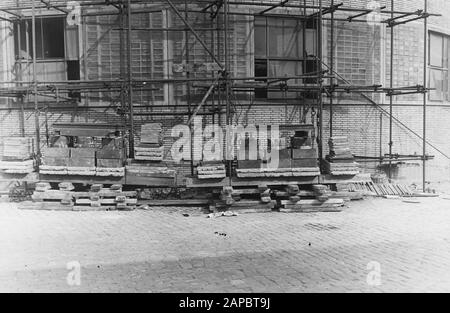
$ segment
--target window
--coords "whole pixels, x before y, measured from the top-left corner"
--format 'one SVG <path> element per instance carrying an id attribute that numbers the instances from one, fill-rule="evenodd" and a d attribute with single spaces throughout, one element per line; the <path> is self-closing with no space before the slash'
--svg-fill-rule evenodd
<path id="1" fill-rule="evenodd" d="M 283 19 L 267 17 L 255 17 L 255 29 L 254 33 L 255 51 L 255 77 L 291 77 L 313 72 L 315 72 L 316 66 L 316 61 L 307 55 L 316 55 L 316 36 L 317 32 L 314 20 L 308 23 L 293 19 Z M 269 99 L 298 98 L 301 93 L 291 92 L 285 93 L 281 91 L 272 90 L 268 91 L 267 88 L 259 88 L 255 90 L 255 97 L 260 99 L 264 98 Z M 310 79 L 288 80 L 288 86 L 296 86 L 309 83 L 315 83 Z M 273 84 L 272 87 L 276 88 L 278 84 Z M 267 83 L 266 79 L 259 80 Z"/>
<path id="2" fill-rule="evenodd" d="M 429 99 L 432 101 L 450 101 L 449 86 L 449 55 L 450 37 L 442 35 L 437 33 L 431 32 L 429 38 L 429 87 L 435 89 L 429 92 Z"/>
<path id="3" fill-rule="evenodd" d="M 67 80 L 72 81 L 80 80 L 80 65 L 79 44 L 78 27 L 66 25 L 66 17 L 36 17 L 36 69 L 38 81 L 63 81 Z M 33 57 L 33 53 L 32 18 L 25 18 L 14 23 L 14 40 L 17 71 L 20 75 L 21 80 L 28 81 L 32 80 L 32 67 L 30 67 L 30 61 Z M 67 96 L 80 100 L 80 94 L 77 92 L 70 92 Z"/>
<path id="4" fill-rule="evenodd" d="M 53 59 L 63 59 L 65 56 L 65 19 L 62 17 L 52 17 L 50 18 L 36 18 L 36 59 L 40 60 Z M 15 44 L 15 49 L 16 59 L 29 59 L 33 57 L 32 24 L 32 19 L 25 19 L 14 24 Z"/>

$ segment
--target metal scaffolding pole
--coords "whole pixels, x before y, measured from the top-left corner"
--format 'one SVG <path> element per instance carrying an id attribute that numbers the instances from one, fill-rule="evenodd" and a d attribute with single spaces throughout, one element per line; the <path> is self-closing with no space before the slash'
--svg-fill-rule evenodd
<path id="1" fill-rule="evenodd" d="M 128 88 L 129 120 L 130 124 L 129 135 L 129 154 L 130 158 L 134 158 L 134 114 L 133 95 L 134 91 L 133 90 L 132 63 L 132 30 L 131 28 L 132 24 L 131 20 L 132 16 L 131 0 L 127 0 L 127 24 L 128 30 L 127 34 L 128 46 Z"/>
<path id="2" fill-rule="evenodd" d="M 307 18 L 311 18 L 317 25 L 317 49 L 318 73 L 313 75 L 289 78 L 278 77 L 266 78 L 282 82 L 303 77 L 316 79 L 314 86 L 292 86 L 288 92 L 313 91 L 317 93 L 317 99 L 313 100 L 318 109 L 317 121 L 319 134 L 318 138 L 320 162 L 324 156 L 324 92 L 328 93 L 330 107 L 329 134 L 333 137 L 333 108 L 342 104 L 335 99 L 334 93 L 338 91 L 355 92 L 386 92 L 390 98 L 389 105 L 389 160 L 393 159 L 393 121 L 398 121 L 393 115 L 394 96 L 422 92 L 423 96 L 423 186 L 425 191 L 426 177 L 426 152 L 428 143 L 426 139 L 427 97 L 427 48 L 428 30 L 427 17 L 439 15 L 427 13 L 427 0 L 425 0 L 425 11 L 409 12 L 394 11 L 395 0 L 391 0 L 391 10 L 382 10 L 381 14 L 390 14 L 390 21 L 397 21 L 387 26 L 391 27 L 390 76 L 390 89 L 373 86 L 352 86 L 345 88 L 334 84 L 340 81 L 333 74 L 335 67 L 335 21 L 366 22 L 358 18 L 373 11 L 365 9 L 358 9 L 339 7 L 343 4 L 335 6 L 335 1 L 331 0 L 331 6 L 325 6 L 323 0 L 319 0 L 317 5 L 306 5 L 306 1 L 295 3 L 280 0 L 278 4 L 266 1 L 253 2 L 245 1 L 222 0 L 212 19 L 217 18 L 217 27 L 195 29 L 189 22 L 189 12 L 207 13 L 207 10 L 195 10 L 189 7 L 189 0 L 165 0 L 175 13 L 185 24 L 184 28 L 148 28 L 133 28 L 131 23 L 133 14 L 147 14 L 156 10 L 143 6 L 150 1 L 134 0 L 85 1 L 80 4 L 84 7 L 91 6 L 111 5 L 123 7 L 119 12 L 83 12 L 85 16 L 122 15 L 121 34 L 127 32 L 127 41 L 122 37 L 121 52 L 121 77 L 107 86 L 106 80 L 86 81 L 84 87 L 82 81 L 56 82 L 54 86 L 48 86 L 43 82 L 38 82 L 37 66 L 36 9 L 49 8 L 67 13 L 63 5 L 50 5 L 50 1 L 38 0 L 47 6 L 38 5 L 32 0 L 32 54 L 33 80 L 31 84 L 17 80 L 15 91 L 3 90 L 8 97 L 19 97 L 24 95 L 23 88 L 28 93 L 33 93 L 36 128 L 37 153 L 40 157 L 40 110 L 48 108 L 48 106 L 39 107 L 38 95 L 48 96 L 46 88 L 53 87 L 58 91 L 72 90 L 74 84 L 81 84 L 78 91 L 87 93 L 105 91 L 114 92 L 120 87 L 123 92 L 121 102 L 124 109 L 124 124 L 129 123 L 129 156 L 134 157 L 134 117 L 148 115 L 188 115 L 190 119 L 197 114 L 208 115 L 197 110 L 195 114 L 192 105 L 194 99 L 191 95 L 192 89 L 204 87 L 190 84 L 193 82 L 212 82 L 219 79 L 218 87 L 210 89 L 199 108 L 210 108 L 206 103 L 217 91 L 219 111 L 212 110 L 211 116 L 218 114 L 220 124 L 222 114 L 225 113 L 226 126 L 230 126 L 233 122 L 232 101 L 232 92 L 250 92 L 256 87 L 234 84 L 239 81 L 261 79 L 261 77 L 245 77 L 235 78 L 231 76 L 230 33 L 230 16 L 255 16 L 259 15 L 300 20 L 306 25 Z M 133 80 L 132 63 L 133 59 L 132 40 L 132 30 L 167 31 L 178 31 L 185 32 L 186 40 L 186 52 L 185 59 L 187 66 L 186 79 L 163 79 Z M 415 87 L 394 88 L 394 26 L 424 18 L 424 84 L 422 89 Z M 187 112 L 154 112 L 145 113 L 138 111 L 138 104 L 133 104 L 134 93 L 144 88 L 138 83 L 155 85 L 164 83 L 187 84 L 187 100 L 184 106 Z M 189 48 L 190 36 L 191 32 L 209 55 L 221 68 L 220 75 L 209 78 L 196 78 L 190 71 L 189 63 L 191 58 Z M 325 20 L 330 20 L 330 61 L 331 75 L 327 75 L 321 70 L 323 57 L 323 24 Z M 216 33 L 217 40 L 210 48 L 197 32 L 209 30 Z M 273 14 L 269 12 L 279 7 L 304 10 L 304 16 L 291 14 Z M 229 7 L 233 5 L 251 5 L 255 11 L 240 11 Z M 351 17 L 335 16 L 335 11 L 360 13 Z M 22 16 L 8 11 L 13 9 L 0 9 L 15 16 L 12 21 L 18 21 Z M 389 178 L 392 179 L 392 162 L 389 161 Z M 417 18 L 405 20 L 406 17 L 417 13 Z M 230 179 L 232 178 L 231 160 L 228 165 Z M 211 1 L 198 0 L 193 2 L 211 4 Z M 276 90 L 278 85 L 274 84 L 267 90 Z M 143 5 L 136 9 L 132 9 L 131 5 Z M 307 9 L 315 11 L 307 17 Z M 226 110 L 219 110 L 224 102 Z M 324 80 L 329 79 L 329 86 L 325 85 Z M 27 9 L 19 6 L 15 11 Z M 331 18 L 324 18 L 325 14 L 331 14 Z M 177 106 L 170 104 L 167 108 L 176 108 Z M 263 10 L 257 6 L 269 7 Z M 184 15 L 181 9 L 184 2 Z M 191 163 L 191 170 L 193 175 L 193 163 Z M 302 34 L 305 38 L 305 26 Z M 128 91 L 127 100 L 124 91 Z M 225 41 L 220 43 L 223 35 Z M 214 44 L 218 44 L 215 52 Z M 278 105 L 272 103 L 262 105 Z M 124 21 L 127 17 L 127 27 Z M 212 4 L 209 9 L 214 10 Z"/>
<path id="3" fill-rule="evenodd" d="M 226 111 L 226 123 L 227 127 L 231 127 L 232 120 L 231 117 L 231 104 L 230 93 L 231 91 L 230 86 L 230 82 L 229 78 L 230 74 L 229 46 L 229 0 L 223 0 L 224 20 L 224 56 L 225 58 L 224 71 L 222 71 L 222 77 L 224 80 L 225 85 Z M 228 160 L 228 168 L 229 182 L 231 186 L 232 174 L 232 160 Z"/>
<path id="4" fill-rule="evenodd" d="M 323 83 L 322 60 L 322 37 L 323 9 L 323 5 L 322 0 L 319 0 L 319 9 L 317 23 L 318 23 L 317 27 L 318 31 L 317 38 L 318 43 L 317 44 L 317 55 L 318 59 L 317 61 L 318 67 L 317 69 L 319 73 L 318 80 L 319 87 L 318 95 L 319 117 L 319 154 L 320 164 L 323 165 L 323 159 L 324 155 L 323 150 Z"/>
<path id="5" fill-rule="evenodd" d="M 393 93 L 389 93 L 389 99 L 390 97 L 389 106 L 389 159 L 392 160 L 393 146 Z M 394 27 L 391 27 L 390 35 L 390 89 L 394 88 L 393 87 L 394 65 L 393 66 L 394 58 Z M 393 162 L 389 161 L 388 176 L 390 181 L 392 178 L 392 163 Z M 394 0 L 391 0 L 391 11 L 393 12 L 394 8 Z M 394 18 L 394 14 L 395 13 L 391 13 L 391 18 Z"/>
<path id="6" fill-rule="evenodd" d="M 191 134 L 190 141 L 190 161 L 191 175 L 194 176 L 194 152 L 193 148 L 194 144 L 194 140 L 192 124 L 190 122 L 193 117 L 191 106 L 191 84 L 187 82 L 187 101 L 189 116 L 189 120 L 188 125 L 190 129 Z M 191 76 L 190 65 L 190 47 L 189 49 L 190 42 L 189 37 L 190 33 L 188 28 L 186 28 L 185 33 L 185 41 L 186 49 L 185 57 L 186 67 L 186 78 L 189 80 Z M 189 22 L 188 1 L 189 0 L 185 0 L 184 4 L 185 12 L 184 16 L 186 21 Z"/>
<path id="7" fill-rule="evenodd" d="M 426 161 L 427 143 L 426 139 L 427 131 L 427 99 L 428 95 L 427 92 L 424 92 L 423 97 L 423 144 L 422 142 L 423 148 L 423 192 L 427 191 L 426 190 Z M 423 85 L 426 89 L 427 85 L 427 71 L 428 57 L 427 50 L 428 44 L 428 21 L 427 23 L 428 18 L 424 18 L 424 52 Z M 428 0 L 424 0 L 424 13 L 427 14 L 428 6 Z"/>
<path id="8" fill-rule="evenodd" d="M 37 53 L 36 44 L 36 17 L 35 0 L 32 0 L 32 48 L 33 54 L 32 58 L 33 66 L 33 87 L 34 93 L 33 97 L 34 99 L 35 119 L 36 145 L 37 165 L 40 165 L 41 150 L 40 149 L 40 113 L 38 104 L 37 79 L 37 69 L 36 56 L 37 58 L 36 51 Z"/>
<path id="9" fill-rule="evenodd" d="M 331 12 L 330 31 L 330 68 L 332 74 L 334 71 L 334 37 L 335 33 L 334 24 L 334 12 L 335 11 Z M 332 89 L 330 93 L 330 100 L 329 105 L 330 103 L 329 115 L 330 115 L 329 119 L 330 121 L 329 128 L 330 137 L 333 137 L 333 116 L 334 94 L 334 86 L 333 88 L 334 83 L 334 79 L 333 76 L 330 80 L 330 84 Z M 331 0 L 331 6 L 334 6 L 334 0 Z"/>

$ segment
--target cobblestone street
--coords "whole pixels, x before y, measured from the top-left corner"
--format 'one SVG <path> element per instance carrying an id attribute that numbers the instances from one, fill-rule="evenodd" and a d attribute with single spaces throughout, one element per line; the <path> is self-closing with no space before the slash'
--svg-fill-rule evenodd
<path id="1" fill-rule="evenodd" d="M 20 211 L 12 204 L 0 204 L 0 291 L 5 292 L 226 292 L 450 292 L 450 201 L 441 199 L 421 199 L 421 204 L 408 204 L 398 200 L 369 199 L 361 202 L 353 202 L 341 213 L 293 214 L 276 213 L 243 215 L 210 219 L 203 215 L 190 213 L 189 217 L 183 216 L 182 211 L 162 209 L 148 211 L 118 212 L 76 212 Z M 81 286 L 70 286 L 66 281 L 71 270 L 69 262 L 78 262 L 81 266 Z M 368 284 L 368 275 L 373 269 L 370 264 L 380 264 L 382 285 Z"/>

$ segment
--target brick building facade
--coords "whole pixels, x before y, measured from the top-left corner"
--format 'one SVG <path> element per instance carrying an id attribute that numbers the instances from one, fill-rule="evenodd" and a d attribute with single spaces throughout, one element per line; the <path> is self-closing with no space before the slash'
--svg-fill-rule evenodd
<path id="1" fill-rule="evenodd" d="M 75 39 L 66 26 L 64 31 L 66 52 L 59 65 L 45 63 L 54 62 L 45 56 L 54 46 L 45 51 L 45 38 L 41 38 L 43 55 L 39 63 L 44 63 L 39 74 L 40 80 L 70 79 L 69 62 L 79 62 L 79 79 L 94 81 L 127 78 L 126 58 L 120 48 L 126 41 L 120 30 L 123 24 L 118 15 L 93 15 L 100 10 L 95 6 L 86 10 Z M 323 60 L 328 65 L 330 61 L 331 45 L 334 45 L 336 71 L 354 85 L 378 85 L 389 86 L 390 31 L 385 24 L 351 23 L 338 20 L 335 24 L 335 41 L 331 42 L 330 21 L 325 21 L 323 26 Z M 211 73 L 200 67 L 206 63 L 211 63 L 212 59 L 191 33 L 162 31 L 134 30 L 132 40 L 132 71 L 134 80 L 183 78 L 184 74 L 173 69 L 181 65 L 191 68 L 191 77 L 200 78 L 211 77 Z M 353 151 L 356 155 L 375 157 L 389 152 L 389 117 L 367 101 L 356 95 L 340 94 L 335 101 L 333 119 L 334 135 L 349 135 Z M 442 85 L 441 95 L 430 95 L 427 119 L 428 141 L 442 152 L 428 146 L 428 153 L 436 157 L 428 163 L 428 180 L 432 182 L 447 181 L 450 177 L 450 148 L 445 139 L 450 132 L 447 116 L 450 112 L 448 80 L 448 50 L 442 49 L 442 64 L 433 65 L 433 88 L 437 83 Z M 186 122 L 187 84 L 168 83 L 155 86 L 156 91 L 136 91 L 134 99 L 137 113 L 143 113 L 135 118 L 136 131 L 141 124 L 150 121 L 161 121 L 168 132 L 172 126 Z M 242 124 L 297 124 L 302 121 L 311 122 L 314 105 L 296 100 L 260 100 L 241 92 L 233 100 L 237 107 L 232 121 Z M 394 87 L 423 84 L 423 19 L 395 27 L 394 74 Z M 45 130 L 55 123 L 75 121 L 105 123 L 121 123 L 122 121 L 115 108 L 106 107 L 120 103 L 120 95 L 116 93 L 90 93 L 89 99 L 83 97 L 74 109 L 62 103 L 57 108 L 41 111 L 42 144 L 46 144 Z M 229 52 L 233 77 L 254 77 L 259 44 L 255 38 L 255 18 L 251 16 L 230 15 Z M 25 135 L 34 136 L 34 113 L 29 104 L 25 105 L 23 122 L 16 100 L 0 98 L 0 137 L 20 135 L 23 127 Z M 17 31 L 7 21 L 0 21 L 0 80 L 8 82 L 18 80 L 17 61 Z M 136 7 L 135 11 L 153 11 L 133 15 L 133 28 L 168 28 L 183 27 L 182 22 L 167 5 L 154 4 Z M 417 134 L 422 134 L 422 95 L 395 97 L 393 115 Z M 441 36 L 443 48 L 450 35 L 450 7 L 445 0 L 428 0 L 430 12 L 443 14 L 429 19 L 429 38 L 433 33 L 433 48 Z M 394 120 L 393 135 L 393 153 L 409 155 L 422 153 L 421 139 Z M 223 60 L 224 42 L 223 32 L 198 31 L 203 41 Z M 222 22 L 212 22 L 208 13 L 189 13 L 189 22 L 197 29 L 217 27 Z M 410 182 L 421 182 L 421 162 L 412 162 L 407 166 L 402 166 L 398 174 L 401 179 L 405 174 Z M 396 0 L 394 9 L 400 11 L 415 11 L 424 7 L 424 0 Z M 344 1 L 344 6 L 364 9 L 374 2 L 367 0 Z M 192 86 L 191 103 L 196 106 L 204 94 L 206 89 Z M 324 143 L 328 138 L 329 106 L 325 105 L 324 120 Z M 303 10 L 292 8 L 278 8 L 272 13 L 303 14 Z M 383 95 L 373 95 L 373 99 L 387 110 L 389 98 Z M 30 80 L 30 64 L 22 64 L 21 80 Z M 231 7 L 231 12 L 254 12 L 256 8 L 248 6 Z M 353 13 L 337 11 L 336 18 L 344 19 Z M 151 112 L 161 114 L 166 111 L 176 112 L 180 115 L 143 115 Z M 40 10 L 40 15 L 58 15 L 55 10 Z M 390 0 L 375 1 L 390 10 Z M 110 6 L 101 8 L 102 13 L 117 10 Z M 9 0 L 1 4 L 15 6 L 16 0 Z M 167 137 L 165 146 L 169 148 L 173 140 Z M 437 58 L 435 49 L 431 49 L 430 58 Z M 204 123 L 213 121 L 211 116 L 204 116 Z M 190 61 L 187 66 L 185 58 L 188 48 Z M 376 164 L 365 165 L 370 172 Z M 308 4 L 317 5 L 318 1 L 308 0 Z M 21 5 L 28 6 L 30 1 L 20 1 Z M 56 68 L 57 73 L 52 72 L 49 68 Z M 68 1 L 51 1 L 56 4 Z M 285 65 L 292 61 L 281 60 Z M 301 56 L 291 55 L 295 60 Z M 238 105 L 245 102 L 251 105 Z M 331 1 L 324 1 L 325 6 Z"/>

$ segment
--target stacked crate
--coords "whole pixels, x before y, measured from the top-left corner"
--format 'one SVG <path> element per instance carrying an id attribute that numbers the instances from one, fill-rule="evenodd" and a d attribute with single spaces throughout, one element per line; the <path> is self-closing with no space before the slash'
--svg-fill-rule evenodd
<path id="1" fill-rule="evenodd" d="M 325 171 L 330 174 L 338 176 L 353 175 L 359 174 L 359 165 L 355 162 L 355 158 L 351 152 L 350 146 L 347 137 L 343 136 L 341 137 L 330 137 L 329 142 L 330 154 L 325 158 L 324 163 Z"/>
<path id="2" fill-rule="evenodd" d="M 68 175 L 75 175 L 92 176 L 96 175 L 96 148 L 70 148 L 70 157 L 68 167 L 67 169 Z"/>
<path id="3" fill-rule="evenodd" d="M 292 166 L 293 169 L 298 169 L 299 171 L 304 168 L 313 168 L 318 169 L 318 156 L 317 149 L 312 147 L 312 138 L 302 132 L 297 132 L 291 139 Z"/>
<path id="4" fill-rule="evenodd" d="M 238 178 L 263 178 L 298 177 L 314 177 L 320 175 L 320 168 L 318 167 L 317 156 L 317 149 L 312 147 L 312 139 L 307 132 L 297 132 L 294 136 L 290 138 L 290 147 L 278 147 L 278 162 L 272 162 L 276 160 L 252 160 L 238 161 L 238 165 L 236 170 Z M 273 151 L 272 154 L 277 152 Z"/>
<path id="5" fill-rule="evenodd" d="M 2 161 L 0 161 L 0 171 L 10 174 L 26 174 L 34 172 L 34 162 L 32 158 L 33 154 L 33 139 L 25 137 L 11 137 L 9 138 L 4 138 L 3 145 L 3 154 Z"/>
<path id="6" fill-rule="evenodd" d="M 68 148 L 49 147 L 42 150 L 42 159 L 41 157 L 42 163 L 39 170 L 41 174 L 54 175 L 68 175 L 68 170 L 70 155 L 70 149 Z"/>
<path id="7" fill-rule="evenodd" d="M 164 152 L 162 130 L 162 123 L 150 123 L 142 125 L 141 130 L 141 135 L 140 144 L 135 147 L 135 159 L 138 160 L 157 162 L 163 161 L 164 157 Z"/>
<path id="8" fill-rule="evenodd" d="M 97 150 L 96 155 L 97 166 L 96 170 L 97 172 L 97 176 L 108 177 L 121 177 L 125 176 L 125 168 L 124 164 L 125 156 L 124 147 L 122 138 L 113 138 L 115 139 L 104 140 L 102 149 Z"/>

